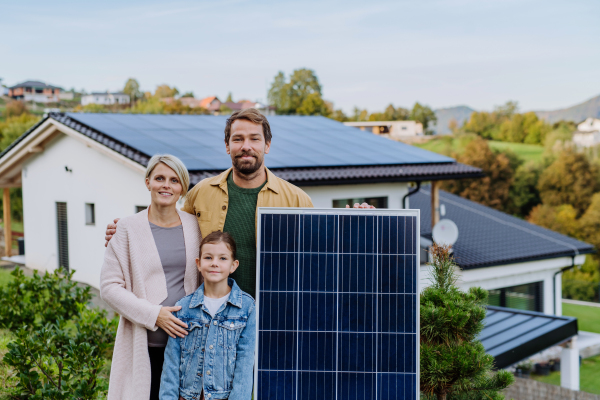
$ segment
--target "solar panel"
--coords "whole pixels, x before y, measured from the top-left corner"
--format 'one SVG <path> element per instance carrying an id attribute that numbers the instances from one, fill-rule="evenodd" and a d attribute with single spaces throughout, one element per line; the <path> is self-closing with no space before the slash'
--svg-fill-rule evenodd
<path id="1" fill-rule="evenodd" d="M 254 400 L 300 400 L 311 398 L 350 400 L 356 399 L 391 400 L 419 398 L 418 276 L 419 268 L 419 210 L 370 210 L 291 208 L 259 208 L 257 234 L 257 340 Z"/>

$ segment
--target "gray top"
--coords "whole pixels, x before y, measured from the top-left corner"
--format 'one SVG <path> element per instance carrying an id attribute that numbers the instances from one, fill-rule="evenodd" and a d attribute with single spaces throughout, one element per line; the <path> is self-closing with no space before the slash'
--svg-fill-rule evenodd
<path id="1" fill-rule="evenodd" d="M 184 280 L 186 265 L 186 252 L 182 225 L 169 228 L 161 227 L 150 223 L 150 225 L 155 242 L 161 261 L 166 280 L 168 296 L 160 305 L 168 307 L 175 305 L 177 301 L 186 296 L 184 285 Z M 152 331 L 148 330 L 148 347 L 166 347 L 169 335 L 159 327 L 156 331 Z"/>

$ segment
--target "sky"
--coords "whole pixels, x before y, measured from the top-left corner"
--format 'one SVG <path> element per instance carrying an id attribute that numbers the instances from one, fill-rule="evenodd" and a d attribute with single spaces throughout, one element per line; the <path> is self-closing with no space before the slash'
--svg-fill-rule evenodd
<path id="1" fill-rule="evenodd" d="M 600 94 L 600 1 L 508 0 L 335 1 L 323 0 L 250 1 L 246 0 L 197 1 L 107 0 L 100 2 L 62 1 L 0 1 L 0 76 L 8 86 L 30 79 L 40 80 L 57 86 L 95 91 L 120 90 L 129 77 L 136 78 L 144 91 L 153 91 L 159 83 L 175 86 L 181 93 L 191 91 L 198 97 L 216 95 L 223 100 L 231 91 L 235 100 L 246 99 L 265 101 L 269 85 L 279 70 L 289 75 L 296 68 L 314 69 L 322 86 L 323 97 L 348 113 L 356 106 L 373 111 L 383 110 L 389 103 L 409 108 L 416 100 L 435 108 L 467 105 L 478 110 L 488 110 L 509 100 L 518 101 L 521 110 L 550 110 L 574 105 Z"/>

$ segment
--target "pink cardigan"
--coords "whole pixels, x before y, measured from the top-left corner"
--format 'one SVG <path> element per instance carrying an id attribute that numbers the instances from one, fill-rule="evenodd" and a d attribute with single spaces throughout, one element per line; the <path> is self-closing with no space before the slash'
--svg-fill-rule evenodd
<path id="1" fill-rule="evenodd" d="M 122 219 L 118 223 L 117 232 L 110 241 L 105 253 L 100 282 L 100 295 L 120 316 L 110 374 L 108 400 L 148 400 L 150 393 L 151 374 L 147 343 L 147 329 L 154 330 L 159 329 L 155 324 L 161 307 L 160 303 L 167 298 L 166 279 L 148 220 L 148 210 Z M 196 216 L 178 210 L 183 228 L 186 252 L 186 267 L 184 279 L 184 288 L 187 295 L 193 293 L 199 285 L 201 276 L 197 270 L 195 260 L 198 256 L 201 236 Z"/>

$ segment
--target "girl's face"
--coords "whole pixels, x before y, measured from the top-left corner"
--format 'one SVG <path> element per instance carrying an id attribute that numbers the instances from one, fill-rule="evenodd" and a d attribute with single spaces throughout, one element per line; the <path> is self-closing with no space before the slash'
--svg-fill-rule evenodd
<path id="1" fill-rule="evenodd" d="M 216 243 L 207 243 L 202 246 L 200 258 L 196 259 L 198 269 L 204 278 L 205 282 L 218 283 L 227 280 L 228 276 L 236 270 L 239 264 L 239 260 L 234 260 L 230 251 L 226 243 L 222 242 Z"/>
<path id="2" fill-rule="evenodd" d="M 183 188 L 178 176 L 170 167 L 162 163 L 158 163 L 151 173 L 150 177 L 146 179 L 146 185 L 151 193 L 151 203 L 160 206 L 168 206 L 175 205 L 180 197 Z"/>

